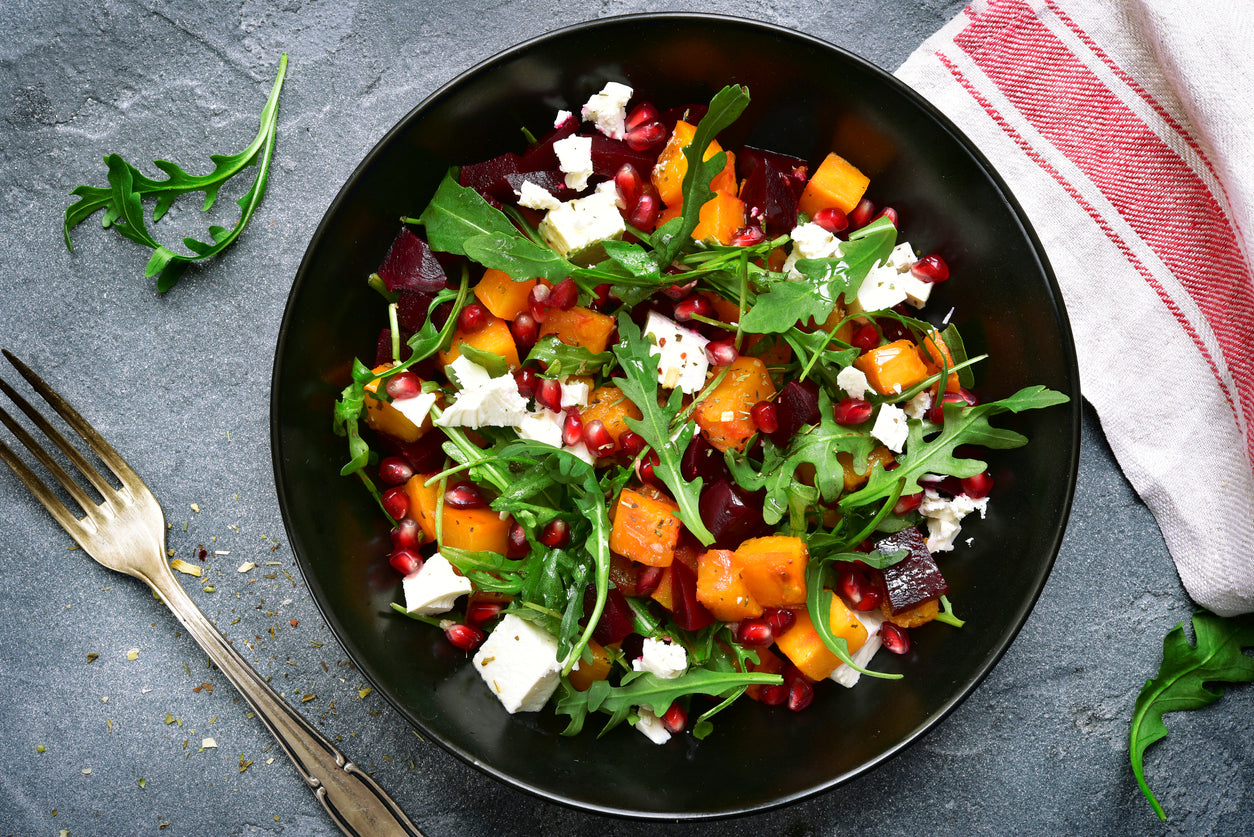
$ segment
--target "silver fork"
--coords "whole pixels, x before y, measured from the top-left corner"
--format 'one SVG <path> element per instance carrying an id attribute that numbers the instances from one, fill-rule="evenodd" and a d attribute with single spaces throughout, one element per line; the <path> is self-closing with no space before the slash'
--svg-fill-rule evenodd
<path id="1" fill-rule="evenodd" d="M 120 482 L 120 490 L 106 481 L 88 461 L 36 408 L 0 378 L 0 388 L 63 453 L 104 499 L 98 504 L 19 423 L 0 407 L 0 420 L 63 487 L 86 514 L 80 519 L 45 484 L 28 465 L 0 440 L 0 457 L 86 553 L 102 565 L 142 580 L 158 595 L 246 699 L 283 748 L 337 826 L 348 835 L 406 835 L 421 837 L 421 833 L 384 790 L 289 706 L 255 672 L 210 623 L 174 576 L 165 558 L 165 519 L 160 503 L 124 459 L 65 400 L 6 349 L 2 353 L 34 389 L 87 444 Z"/>

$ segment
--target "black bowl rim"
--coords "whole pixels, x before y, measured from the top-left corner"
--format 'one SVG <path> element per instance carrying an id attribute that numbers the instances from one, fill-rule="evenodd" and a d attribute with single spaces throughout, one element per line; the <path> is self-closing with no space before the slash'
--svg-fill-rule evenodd
<path id="1" fill-rule="evenodd" d="M 1018 201 L 990 161 L 944 113 L 895 76 L 857 54 L 815 36 L 769 22 L 743 17 L 685 12 L 658 12 L 611 16 L 560 27 L 511 46 L 463 71 L 423 99 L 379 139 L 341 186 L 312 235 L 293 282 L 278 332 L 271 382 L 271 451 L 280 511 L 288 537 L 314 602 L 338 643 L 368 682 L 410 723 L 423 730 L 438 745 L 467 764 L 508 785 L 548 801 L 593 813 L 643 820 L 709 820 L 765 812 L 828 791 L 882 765 L 927 734 L 971 695 L 999 662 L 1022 629 L 1043 590 L 1060 550 L 1073 501 L 1079 466 L 1081 419 L 1079 371 L 1072 332 L 1060 288 L 1041 242 Z M 289 500 L 284 483 L 277 392 L 282 373 L 283 352 L 292 323 L 291 313 L 316 245 L 357 180 L 383 149 L 417 116 L 471 76 L 477 75 L 549 39 L 626 22 L 662 19 L 741 25 L 829 50 L 885 79 L 902 95 L 928 114 L 977 165 L 996 187 L 1028 241 L 1055 302 L 1058 324 L 1066 348 L 1071 450 L 1067 466 L 1067 486 L 1051 543 L 1042 546 L 1048 560 L 1042 562 L 1032 595 L 1022 602 L 1014 623 L 972 678 L 960 686 L 944 705 L 921 721 L 913 733 L 869 762 L 805 790 L 761 804 L 715 812 L 656 812 L 622 809 L 554 795 L 480 761 L 475 755 L 449 744 L 423 724 L 389 691 L 372 669 L 349 649 L 341 624 L 325 600 L 322 590 L 308 584 L 310 569 L 289 526 Z"/>

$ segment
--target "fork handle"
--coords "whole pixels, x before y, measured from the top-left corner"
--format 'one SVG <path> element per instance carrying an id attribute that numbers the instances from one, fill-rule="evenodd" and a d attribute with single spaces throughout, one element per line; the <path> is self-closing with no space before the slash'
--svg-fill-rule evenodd
<path id="1" fill-rule="evenodd" d="M 421 833 L 391 797 L 367 774 L 342 754 L 332 743 L 286 703 L 251 667 L 204 615 L 179 583 L 163 560 L 155 578 L 144 578 L 251 706 L 291 759 L 314 794 L 339 828 L 347 835 L 405 835 L 409 837 L 422 837 Z"/>

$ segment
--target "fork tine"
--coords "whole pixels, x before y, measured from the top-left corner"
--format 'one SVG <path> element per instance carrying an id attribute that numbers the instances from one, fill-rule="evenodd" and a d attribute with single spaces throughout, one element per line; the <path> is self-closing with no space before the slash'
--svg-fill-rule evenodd
<path id="1" fill-rule="evenodd" d="M 4 409 L 0 407 L 0 420 L 57 480 L 89 516 L 96 511 L 98 504 L 65 471 L 28 432 L 9 415 Z M 45 434 L 59 434 L 17 393 L 4 381 L 0 379 L 0 389 L 39 424 Z M 87 475 L 94 485 L 100 477 L 85 459 L 81 464 L 77 460 L 74 464 Z M 54 439 L 63 450 L 62 440 Z"/>
<path id="2" fill-rule="evenodd" d="M 130 466 L 98 432 L 61 396 L 8 350 L 4 348 L 3 355 L 58 414 L 93 450 L 125 486 L 134 490 L 145 485 Z M 91 481 L 100 493 L 107 497 L 116 493 L 116 489 L 103 480 L 91 465 L 38 412 L 26 405 L 23 409 Z"/>
<path id="3" fill-rule="evenodd" d="M 85 549 L 81 535 L 83 522 L 74 516 L 69 510 L 22 460 L 13 453 L 9 447 L 0 440 L 0 458 L 28 488 L 61 526 Z"/>

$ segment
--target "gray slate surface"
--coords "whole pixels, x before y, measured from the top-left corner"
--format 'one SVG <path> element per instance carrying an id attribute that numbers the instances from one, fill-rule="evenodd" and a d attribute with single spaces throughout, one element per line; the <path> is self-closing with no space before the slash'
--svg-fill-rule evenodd
<path id="1" fill-rule="evenodd" d="M 587 18 L 674 7 L 649 2 L 405 4 L 337 0 L 39 3 L 12 0 L 0 5 L 0 339 L 72 399 L 148 481 L 167 509 L 170 548 L 191 561 L 203 545 L 210 594 L 182 579 L 210 618 L 303 713 L 371 771 L 429 835 L 566 834 L 917 834 L 1243 834 L 1254 819 L 1254 688 L 1236 688 L 1213 708 L 1170 719 L 1172 735 L 1149 756 L 1149 775 L 1173 819 L 1160 825 L 1138 792 L 1125 757 L 1128 720 L 1136 692 L 1159 663 L 1162 635 L 1192 610 L 1152 518 L 1118 471 L 1091 411 L 1086 411 L 1080 479 L 1073 516 L 1054 573 L 1026 627 L 1000 665 L 965 704 L 905 755 L 837 791 L 757 817 L 698 825 L 637 824 L 582 814 L 508 789 L 420 739 L 353 669 L 320 618 L 285 542 L 270 468 L 268 410 L 270 372 L 277 328 L 295 268 L 322 212 L 356 163 L 396 120 L 458 72 L 523 39 Z M 332 826 L 263 728 L 171 616 L 142 587 L 87 560 L 5 470 L 0 487 L 0 834 L 332 834 Z M 117 151 L 142 167 L 159 155 L 198 169 L 210 152 L 234 151 L 248 143 L 282 51 L 291 55 L 275 167 L 266 201 L 238 245 L 162 298 L 142 276 L 145 252 L 89 221 L 76 232 L 74 255 L 61 242 L 61 214 L 75 184 L 104 182 L 103 154 Z M 819 35 L 892 69 L 960 7 L 960 2 L 795 2 L 679 4 L 771 21 Z M 193 231 L 202 223 L 195 206 L 173 213 L 168 229 Z M 246 575 L 234 571 L 245 560 L 262 565 Z"/>

